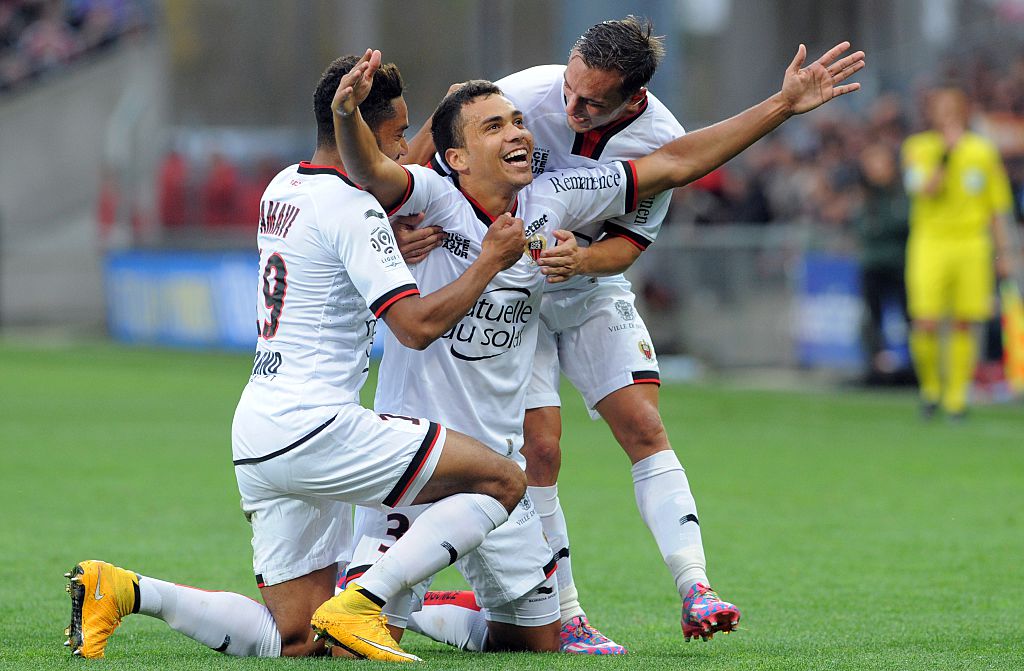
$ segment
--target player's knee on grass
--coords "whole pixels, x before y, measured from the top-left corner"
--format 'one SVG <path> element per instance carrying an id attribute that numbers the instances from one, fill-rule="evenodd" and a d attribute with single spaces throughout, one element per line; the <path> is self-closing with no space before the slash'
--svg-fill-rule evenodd
<path id="1" fill-rule="evenodd" d="M 506 651 L 511 652 L 560 652 L 561 646 L 560 632 L 561 624 L 557 619 L 554 623 L 538 627 L 526 627 L 490 621 L 488 623 L 488 632 L 487 651 L 492 652 Z"/>
<path id="2" fill-rule="evenodd" d="M 281 639 L 281 657 L 298 657 L 327 655 L 329 652 L 322 641 L 314 641 L 310 621 L 316 608 L 333 596 L 337 573 L 337 566 L 333 564 L 308 574 L 276 585 L 261 587 L 261 595 L 274 620 Z"/>
<path id="3" fill-rule="evenodd" d="M 322 641 L 313 641 L 314 633 L 310 626 L 311 612 L 308 617 L 278 618 L 276 621 L 281 638 L 281 657 L 303 657 L 328 655 L 329 651 Z"/>

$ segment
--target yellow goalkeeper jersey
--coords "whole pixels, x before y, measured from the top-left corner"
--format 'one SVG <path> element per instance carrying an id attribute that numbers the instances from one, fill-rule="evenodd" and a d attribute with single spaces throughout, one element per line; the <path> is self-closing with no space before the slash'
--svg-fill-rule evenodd
<path id="1" fill-rule="evenodd" d="M 903 144 L 902 153 L 905 186 L 911 201 L 909 220 L 912 235 L 931 239 L 964 239 L 988 235 L 990 222 L 994 214 L 1008 212 L 1012 206 L 1012 191 L 996 147 L 986 138 L 971 132 L 965 132 L 946 158 L 947 168 L 942 187 L 937 193 L 930 195 L 923 192 L 923 188 L 940 164 L 946 151 L 944 139 L 939 132 L 928 131 L 910 136 Z"/>

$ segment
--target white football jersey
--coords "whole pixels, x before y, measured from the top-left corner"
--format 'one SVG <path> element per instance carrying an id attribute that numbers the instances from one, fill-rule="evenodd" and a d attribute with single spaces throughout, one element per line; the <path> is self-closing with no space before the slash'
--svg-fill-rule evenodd
<path id="1" fill-rule="evenodd" d="M 371 195 L 359 189 L 338 169 L 302 163 L 286 168 L 272 180 L 261 199 L 258 241 L 260 260 L 256 304 L 257 344 L 252 374 L 237 406 L 233 424 L 233 460 L 256 460 L 285 449 L 331 421 L 342 404 L 359 402 L 358 394 L 367 377 L 369 353 L 377 320 L 394 301 L 420 292 L 395 243 L 385 212 Z"/>
<path id="2" fill-rule="evenodd" d="M 403 347 L 391 334 L 387 334 L 375 401 L 376 412 L 429 418 L 480 440 L 503 455 L 517 455 L 521 446 L 525 398 L 534 355 L 541 296 L 545 282 L 534 258 L 553 241 L 552 232 L 558 229 L 574 230 L 591 222 L 623 214 L 636 208 L 635 171 L 631 162 L 613 162 L 593 168 L 548 172 L 520 191 L 511 214 L 524 220 L 527 242 L 523 257 L 511 268 L 498 274 L 466 316 L 452 329 L 421 352 Z M 444 245 L 410 268 L 421 290 L 428 294 L 459 278 L 480 254 L 481 243 L 494 217 L 456 186 L 452 178 L 421 166 L 409 166 L 410 186 L 406 200 L 398 208 L 397 214 L 426 213 L 423 226 L 442 225 L 447 235 Z"/>
<path id="3" fill-rule="evenodd" d="M 534 135 L 532 166 L 535 176 L 546 171 L 580 167 L 590 167 L 612 161 L 637 159 L 649 154 L 668 142 L 684 134 L 684 130 L 669 110 L 652 94 L 648 93 L 636 114 L 585 133 L 575 133 L 567 124 L 563 89 L 565 65 L 546 65 L 531 68 L 512 74 L 495 82 L 524 115 L 525 125 Z M 642 250 L 655 240 L 668 210 L 672 191 L 667 191 L 641 202 L 636 210 L 615 219 L 585 227 L 576 234 L 582 246 L 607 235 L 623 236 Z M 575 277 L 566 282 L 546 285 L 546 290 L 580 289 L 594 283 L 595 278 Z M 626 282 L 619 276 L 596 278 L 597 283 Z"/>

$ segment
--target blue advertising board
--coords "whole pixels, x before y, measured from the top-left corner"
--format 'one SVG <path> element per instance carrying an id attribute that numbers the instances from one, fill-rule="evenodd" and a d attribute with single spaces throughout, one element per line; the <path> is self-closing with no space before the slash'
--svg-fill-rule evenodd
<path id="1" fill-rule="evenodd" d="M 260 289 L 259 258 L 255 252 L 123 251 L 110 253 L 106 256 L 104 277 L 108 331 L 114 339 L 126 343 L 200 349 L 232 350 L 254 352 L 257 338 L 256 307 Z M 386 325 L 379 321 L 371 357 L 380 358 Z"/>
<path id="2" fill-rule="evenodd" d="M 859 264 L 854 257 L 813 252 L 805 255 L 802 261 L 798 285 L 796 332 L 795 337 L 798 363 L 803 367 L 812 368 L 818 367 L 854 371 L 862 370 L 866 365 L 866 354 L 863 342 L 864 307 Z M 908 367 L 907 327 L 899 305 L 893 301 L 883 303 L 882 332 L 885 347 L 898 367 Z"/>
<path id="3" fill-rule="evenodd" d="M 239 252 L 125 251 L 109 253 L 105 261 L 105 292 L 107 300 L 107 321 L 110 334 L 120 342 L 194 348 L 227 349 L 251 351 L 255 348 L 256 330 L 255 298 L 258 287 L 258 257 L 255 253 Z"/>

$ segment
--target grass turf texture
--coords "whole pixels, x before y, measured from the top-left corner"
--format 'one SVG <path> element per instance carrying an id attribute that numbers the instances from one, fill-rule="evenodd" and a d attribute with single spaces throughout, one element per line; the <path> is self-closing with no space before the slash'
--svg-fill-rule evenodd
<path id="1" fill-rule="evenodd" d="M 574 568 L 582 599 L 595 625 L 631 649 L 621 660 L 551 655 L 477 655 L 461 653 L 409 633 L 404 644 L 439 669 L 580 669 L 1024 669 L 1024 422 L 1020 406 L 978 408 L 964 426 L 921 422 L 910 394 L 755 392 L 710 385 L 662 388 L 662 414 L 697 496 L 711 577 L 720 594 L 743 608 L 742 632 L 706 643 L 681 641 L 676 591 L 635 508 L 627 461 L 602 423 L 588 421 L 576 394 L 566 392 L 562 497 L 573 540 Z M 248 357 L 125 349 L 113 346 L 51 348 L 0 344 L 0 365 L 7 375 L 0 412 L 3 569 L 0 580 L 0 668 L 63 669 L 80 665 L 106 669 L 322 669 L 332 661 L 235 659 L 222 656 L 143 616 L 130 616 L 112 638 L 103 662 L 72 660 L 61 645 L 70 607 L 61 574 L 81 559 L 101 558 L 154 577 L 259 597 L 251 574 L 249 528 L 240 513 L 230 459 L 230 420 L 251 361 Z M 436 585 L 460 585 L 458 575 L 445 574 Z M 360 670 L 380 665 L 358 662 Z"/>

